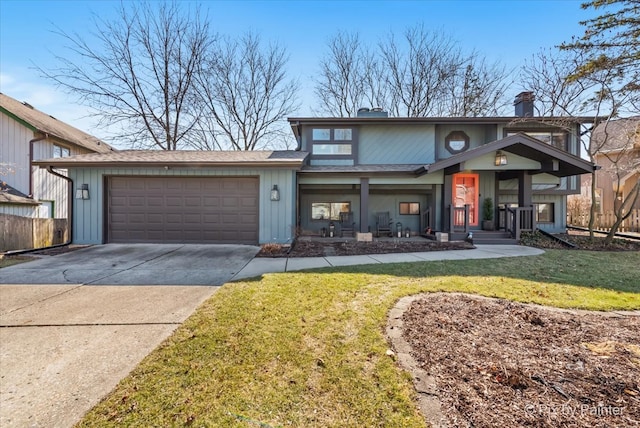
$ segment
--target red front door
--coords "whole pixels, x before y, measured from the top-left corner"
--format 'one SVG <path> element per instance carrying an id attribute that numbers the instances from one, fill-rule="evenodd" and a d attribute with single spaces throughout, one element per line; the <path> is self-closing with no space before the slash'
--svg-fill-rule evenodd
<path id="1" fill-rule="evenodd" d="M 456 208 L 464 208 L 465 205 L 469 205 L 469 225 L 474 226 L 478 226 L 478 194 L 479 178 L 478 174 L 462 173 L 458 173 L 453 176 L 453 192 L 452 197 L 453 203 Z"/>

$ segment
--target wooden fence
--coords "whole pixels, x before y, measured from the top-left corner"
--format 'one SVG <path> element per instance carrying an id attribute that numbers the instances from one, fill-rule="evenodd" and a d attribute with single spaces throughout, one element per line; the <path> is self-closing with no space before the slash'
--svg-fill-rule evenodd
<path id="1" fill-rule="evenodd" d="M 632 211 L 631 215 L 621 224 L 618 230 L 620 232 L 640 232 L 640 210 L 637 209 Z M 604 213 L 596 214 L 594 226 L 595 230 L 601 230 L 605 231 L 609 230 L 616 220 L 615 214 L 611 211 L 610 211 Z M 577 214 L 569 212 L 567 216 L 567 224 L 573 226 L 588 227 L 589 221 L 589 214 Z"/>
<path id="2" fill-rule="evenodd" d="M 41 248 L 53 245 L 65 243 L 68 239 L 68 223 L 67 219 L 48 219 L 24 217 L 6 214 L 0 214 L 0 251 L 20 250 L 25 249 Z"/>

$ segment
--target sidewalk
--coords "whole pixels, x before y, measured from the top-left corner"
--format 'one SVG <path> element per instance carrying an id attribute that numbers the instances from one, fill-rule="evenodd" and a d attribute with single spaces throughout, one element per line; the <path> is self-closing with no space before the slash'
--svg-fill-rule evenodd
<path id="1" fill-rule="evenodd" d="M 419 262 L 429 261 L 479 259 L 507 257 L 530 256 L 545 253 L 540 249 L 517 245 L 476 245 L 476 249 L 468 250 L 459 250 L 401 253 L 379 254 L 348 256 L 304 257 L 282 258 L 254 258 L 239 272 L 233 277 L 231 281 L 259 276 L 266 273 L 275 273 L 297 271 L 307 269 L 330 267 L 388 263 Z"/>

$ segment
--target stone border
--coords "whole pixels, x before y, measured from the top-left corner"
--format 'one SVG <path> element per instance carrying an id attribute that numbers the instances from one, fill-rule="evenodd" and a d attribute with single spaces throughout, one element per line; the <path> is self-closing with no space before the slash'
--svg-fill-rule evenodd
<path id="1" fill-rule="evenodd" d="M 411 355 L 411 347 L 403 336 L 403 315 L 414 301 L 439 295 L 453 295 L 464 296 L 474 299 L 495 301 L 509 299 L 495 298 L 472 294 L 460 293 L 431 292 L 407 296 L 399 299 L 389 313 L 386 329 L 386 334 L 395 353 L 396 360 L 402 369 L 411 374 L 418 397 L 418 406 L 428 425 L 437 428 L 447 428 L 448 424 L 442 412 L 439 392 L 435 382 L 435 378 L 422 369 Z M 624 317 L 629 316 L 640 317 L 640 310 L 632 311 L 613 311 L 607 312 L 558 308 L 534 304 L 511 301 L 527 307 L 555 312 L 563 312 L 577 315 L 594 314 L 610 317 Z"/>

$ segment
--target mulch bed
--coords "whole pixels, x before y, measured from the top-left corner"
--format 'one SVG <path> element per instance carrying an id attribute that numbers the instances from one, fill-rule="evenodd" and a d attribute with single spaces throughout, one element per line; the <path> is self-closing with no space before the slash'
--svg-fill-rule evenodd
<path id="1" fill-rule="evenodd" d="M 605 236 L 600 234 L 595 235 L 593 238 L 589 238 L 588 232 L 572 231 L 569 233 L 554 235 L 577 246 L 577 249 L 595 251 L 640 251 L 640 240 L 615 239 L 609 244 L 605 246 Z M 563 249 L 569 248 L 537 232 L 524 234 L 521 238 L 521 244 L 540 248 Z"/>
<path id="2" fill-rule="evenodd" d="M 495 299 L 477 298 L 464 295 L 436 294 L 413 302 L 404 315 L 404 337 L 412 348 L 412 355 L 422 369 L 434 376 L 439 393 L 443 413 L 451 427 L 631 427 L 640 425 L 640 316 L 608 316 L 604 314 L 556 310 Z"/>
<path id="3" fill-rule="evenodd" d="M 321 257 L 331 255 L 339 255 L 337 256 L 395 253 L 418 252 L 471 249 L 475 248 L 472 244 L 465 242 L 438 242 L 426 239 L 418 241 L 381 241 L 377 240 L 370 242 L 349 241 L 339 242 L 335 241 L 307 240 L 300 239 L 295 242 L 292 248 L 271 244 L 263 245 L 256 257 Z"/>

